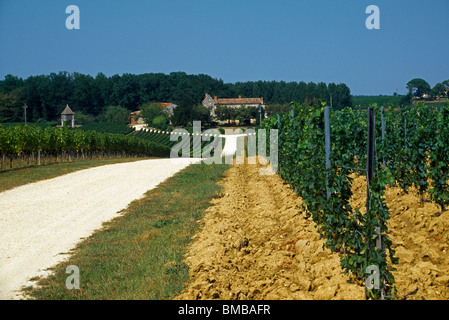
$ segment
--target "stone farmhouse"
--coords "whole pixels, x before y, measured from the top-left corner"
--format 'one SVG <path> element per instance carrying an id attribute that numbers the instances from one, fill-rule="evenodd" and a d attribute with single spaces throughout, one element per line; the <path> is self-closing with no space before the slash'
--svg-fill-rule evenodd
<path id="1" fill-rule="evenodd" d="M 215 110 L 217 106 L 221 106 L 234 108 L 245 107 L 260 107 L 265 108 L 264 101 L 263 103 L 263 98 L 243 98 L 240 96 L 237 98 L 222 98 L 218 99 L 216 95 L 212 98 L 207 92 L 201 104 L 206 107 L 210 110 L 211 116 L 216 116 Z"/>

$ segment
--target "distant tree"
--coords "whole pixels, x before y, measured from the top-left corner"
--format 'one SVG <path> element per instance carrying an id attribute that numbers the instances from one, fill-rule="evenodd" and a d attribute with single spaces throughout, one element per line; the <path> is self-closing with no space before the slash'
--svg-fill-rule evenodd
<path id="1" fill-rule="evenodd" d="M 407 89 L 409 89 L 409 93 L 416 97 L 421 98 L 425 95 L 423 94 L 428 94 L 431 92 L 431 88 L 428 82 L 420 78 L 416 78 L 414 79 L 413 79 L 407 83 Z"/>
<path id="2" fill-rule="evenodd" d="M 225 106 L 217 106 L 216 111 L 215 109 L 216 117 L 219 121 L 235 120 L 237 119 L 238 108 L 236 108 Z"/>
<path id="3" fill-rule="evenodd" d="M 441 83 L 446 87 L 444 88 L 449 89 L 449 80 L 446 80 Z M 449 90 L 447 90 L 446 92 L 448 99 L 449 97 Z"/>
<path id="4" fill-rule="evenodd" d="M 141 109 L 143 119 L 147 124 L 151 124 L 154 118 L 158 117 L 163 115 L 163 109 L 164 109 L 161 104 L 162 103 L 152 102 L 148 102 L 139 107 L 140 111 Z"/>
<path id="5" fill-rule="evenodd" d="M 154 117 L 150 123 L 152 127 L 160 129 L 164 131 L 167 130 L 167 129 L 169 125 L 169 121 L 166 117 L 162 116 L 156 116 L 155 119 Z"/>
<path id="6" fill-rule="evenodd" d="M 22 97 L 23 88 L 17 88 L 7 93 L 0 93 L 0 122 L 13 122 L 24 121 L 23 111 L 22 107 L 24 104 Z"/>
<path id="7" fill-rule="evenodd" d="M 129 119 L 129 115 L 130 113 L 128 109 L 120 106 L 107 106 L 103 112 L 103 113 L 96 118 L 100 121 L 109 122 L 113 122 L 128 123 Z"/>
<path id="8" fill-rule="evenodd" d="M 192 99 L 190 95 L 186 94 L 184 94 L 181 100 L 178 105 L 174 110 L 174 113 L 172 117 L 172 123 L 176 126 L 188 126 L 191 121 L 191 115 L 192 109 L 195 104 Z"/>
<path id="9" fill-rule="evenodd" d="M 252 119 L 257 119 L 259 116 L 259 107 L 253 106 L 250 106 L 246 107 L 242 107 L 238 109 L 238 113 L 240 116 L 244 121 L 248 121 Z"/>
<path id="10" fill-rule="evenodd" d="M 87 114 L 81 111 L 77 111 L 75 117 L 76 123 L 79 124 L 83 125 L 89 123 L 95 122 L 96 120 L 95 116 L 91 115 L 92 114 Z"/>
<path id="11" fill-rule="evenodd" d="M 202 126 L 207 126 L 211 123 L 211 119 L 210 112 L 208 108 L 202 105 L 196 105 L 192 107 L 190 115 L 189 123 L 193 123 L 193 121 L 201 121 Z"/>
<path id="12" fill-rule="evenodd" d="M 113 76 L 112 99 L 113 99 L 112 103 L 119 105 L 125 108 L 129 111 L 135 110 L 136 107 L 141 104 L 139 93 L 139 86 L 137 80 L 137 76 L 130 74 L 124 74 L 121 76 L 115 75 Z"/>
<path id="13" fill-rule="evenodd" d="M 70 100 L 70 106 L 78 110 L 78 112 L 81 111 L 85 114 L 91 113 L 98 114 L 103 106 L 98 106 L 95 96 L 99 94 L 96 90 L 96 86 L 94 85 L 95 79 L 91 76 L 78 73 L 74 73 L 72 82 L 73 88 L 73 94 Z"/>
<path id="14" fill-rule="evenodd" d="M 173 72 L 169 74 L 156 73 L 112 75 L 108 77 L 100 72 L 94 77 L 77 73 L 60 72 L 47 75 L 31 76 L 24 80 L 12 75 L 7 75 L 4 80 L 0 80 L 0 93 L 8 94 L 14 90 L 23 88 L 22 102 L 26 102 L 30 109 L 28 109 L 31 119 L 43 119 L 56 122 L 59 118 L 61 110 L 68 104 L 76 110 L 96 117 L 105 112 L 106 106 L 122 106 L 130 112 L 136 110 L 144 102 L 171 102 L 179 105 L 185 95 L 190 96 L 192 107 L 201 103 L 205 93 L 225 98 L 231 98 L 240 95 L 244 97 L 263 97 L 266 104 L 289 104 L 293 101 L 311 103 L 320 99 L 330 103 L 331 95 L 334 108 L 339 108 L 351 105 L 351 98 L 349 88 L 343 84 L 326 84 L 322 82 L 316 84 L 312 82 L 256 81 L 225 83 L 220 79 L 215 79 L 205 74 L 189 75 L 184 72 Z M 192 109 L 188 107 L 183 116 L 182 107 L 177 113 L 178 120 L 182 122 L 188 121 Z M 234 114 L 234 110 L 226 110 L 227 119 L 246 116 Z"/>
<path id="15" fill-rule="evenodd" d="M 290 111 L 290 104 L 286 103 L 284 104 L 268 104 L 265 109 L 268 116 L 270 116 L 274 114 L 278 114 L 286 113 Z"/>
<path id="16" fill-rule="evenodd" d="M 221 121 L 225 121 L 230 119 L 229 112 L 228 108 L 223 106 L 217 106 L 215 110 L 216 118 Z"/>
<path id="17" fill-rule="evenodd" d="M 349 87 L 344 84 L 340 84 L 330 83 L 328 86 L 328 97 L 324 97 L 324 99 L 328 105 L 332 105 L 333 108 L 337 109 L 341 109 L 345 107 L 352 107 L 352 101 Z M 315 105 L 317 102 L 315 99 Z M 320 105 L 318 102 L 318 106 Z"/>
<path id="18" fill-rule="evenodd" d="M 10 74 L 8 74 L 3 81 L 0 81 L 0 93 L 8 93 L 13 90 L 21 87 L 25 84 L 22 78 L 19 78 Z"/>
<path id="19" fill-rule="evenodd" d="M 413 94 L 410 92 L 406 94 L 407 95 L 402 96 L 399 102 L 399 104 L 403 106 L 405 105 L 409 105 L 413 97 Z"/>
<path id="20" fill-rule="evenodd" d="M 441 97 L 446 95 L 446 87 L 442 83 L 438 83 L 432 88 L 431 92 L 431 96 L 434 98 L 436 98 Z"/>

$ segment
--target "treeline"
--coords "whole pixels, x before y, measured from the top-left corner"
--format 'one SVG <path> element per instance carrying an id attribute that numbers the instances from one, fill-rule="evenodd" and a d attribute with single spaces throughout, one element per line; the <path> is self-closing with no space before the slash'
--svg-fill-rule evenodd
<path id="1" fill-rule="evenodd" d="M 213 96 L 233 98 L 238 96 L 247 97 L 263 97 L 266 104 L 288 104 L 292 101 L 300 102 L 305 104 L 320 100 L 332 105 L 336 108 L 351 106 L 351 99 L 350 90 L 345 84 L 302 82 L 268 81 L 254 81 L 230 83 L 225 83 L 220 79 L 216 79 L 204 74 L 194 75 L 189 75 L 183 72 L 174 72 L 169 74 L 157 73 L 115 75 L 108 77 L 101 72 L 94 76 L 78 73 L 59 72 L 46 75 L 31 76 L 25 79 L 12 75 L 7 75 L 0 83 L 0 122 L 10 122 L 23 121 L 24 117 L 23 105 L 27 105 L 27 120 L 33 122 L 58 120 L 63 109 L 67 104 L 76 112 L 86 115 L 97 116 L 103 113 L 107 106 L 120 106 L 130 111 L 134 111 L 146 102 L 170 102 L 178 104 L 186 94 L 197 104 L 201 104 L 206 92 Z"/>

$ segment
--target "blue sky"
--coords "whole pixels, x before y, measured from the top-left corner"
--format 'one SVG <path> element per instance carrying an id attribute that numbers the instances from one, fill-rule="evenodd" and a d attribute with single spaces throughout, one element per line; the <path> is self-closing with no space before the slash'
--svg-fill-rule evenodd
<path id="1" fill-rule="evenodd" d="M 25 78 L 32 75 L 63 71 L 76 72 L 94 75 L 101 72 L 109 76 L 116 74 L 184 71 L 189 74 L 207 74 L 226 82 L 268 80 L 347 83 L 353 95 L 368 95 L 406 93 L 406 83 L 413 78 L 420 77 L 432 84 L 449 79 L 449 0 L 416 1 L 412 0 L 174 0 L 155 1 L 147 0 L 0 0 L 0 80 L 8 73 Z M 80 30 L 68 30 L 65 25 L 66 7 L 73 4 L 80 8 Z M 380 8 L 380 30 L 368 30 L 365 26 L 367 6 L 375 4 Z"/>

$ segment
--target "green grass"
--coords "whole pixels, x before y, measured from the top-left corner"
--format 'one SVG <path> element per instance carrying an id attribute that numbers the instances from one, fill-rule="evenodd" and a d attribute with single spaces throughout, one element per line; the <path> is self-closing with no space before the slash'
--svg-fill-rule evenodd
<path id="1" fill-rule="evenodd" d="M 145 198 L 132 202 L 121 216 L 105 224 L 105 228 L 84 240 L 74 251 L 69 260 L 56 266 L 52 276 L 39 280 L 40 289 L 27 288 L 31 298 L 38 299 L 126 300 L 143 299 L 155 300 L 172 298 L 180 292 L 188 280 L 188 268 L 183 261 L 184 255 L 192 236 L 200 225 L 198 220 L 202 218 L 206 209 L 210 204 L 210 200 L 220 194 L 221 187 L 217 185 L 228 165 L 207 165 L 203 163 L 189 166 L 146 194 Z M 80 271 L 80 289 L 67 290 L 65 283 L 68 276 L 65 272 L 67 265 L 76 265 Z"/>
<path id="2" fill-rule="evenodd" d="M 72 172 L 98 166 L 126 162 L 150 159 L 151 158 L 116 158 L 114 159 L 88 160 L 79 160 L 71 162 L 61 162 L 38 165 L 32 165 L 25 167 L 1 170 L 0 173 L 0 192 L 7 190 L 29 183 L 52 178 Z"/>
<path id="3" fill-rule="evenodd" d="M 371 104 L 376 103 L 380 106 L 382 105 L 385 106 L 397 106 L 399 105 L 402 98 L 402 96 L 352 96 L 352 103 L 354 107 L 369 107 Z"/>
<path id="4" fill-rule="evenodd" d="M 128 125 L 124 123 L 110 122 L 91 122 L 93 123 L 89 123 L 85 124 L 78 129 L 83 130 L 92 130 L 104 133 L 110 133 L 121 134 L 126 135 L 134 131 L 134 128 L 129 127 Z"/>

